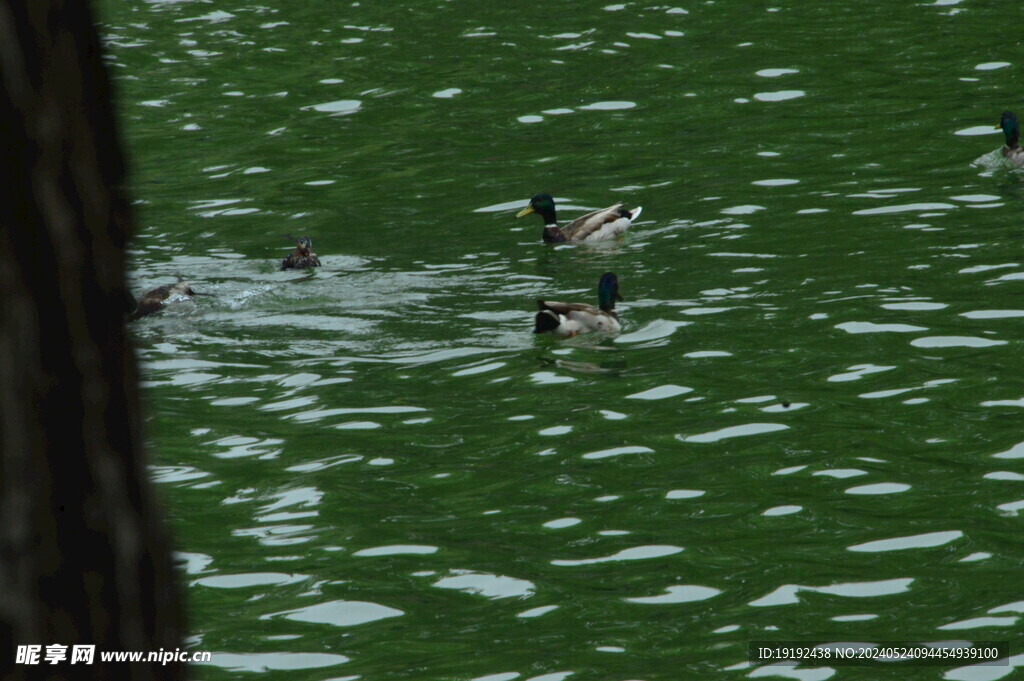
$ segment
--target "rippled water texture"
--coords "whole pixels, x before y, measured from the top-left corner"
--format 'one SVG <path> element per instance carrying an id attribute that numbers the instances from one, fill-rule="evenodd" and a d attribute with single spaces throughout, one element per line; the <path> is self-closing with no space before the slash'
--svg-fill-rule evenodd
<path id="1" fill-rule="evenodd" d="M 185 277 L 208 296 L 135 324 L 148 395 L 153 473 L 173 519 L 189 596 L 194 647 L 216 653 L 197 678 L 532 680 L 731 678 L 992 680 L 1019 675 L 1023 662 L 1024 381 L 1021 377 L 1024 184 L 1000 162 L 999 113 L 1020 106 L 1018 12 L 1004 3 L 938 2 L 489 3 L 447 2 L 277 3 L 107 0 L 102 17 L 131 159 L 139 225 L 131 275 L 136 290 Z M 760 666 L 747 661 L 748 640 L 947 640 L 1011 640 L 1011 666 L 880 669 L 827 666 Z M 597 278 L 607 270 L 620 276 L 624 330 L 617 338 L 537 339 L 530 331 L 536 297 L 594 302 Z M 532 193 L 552 192 L 565 218 L 621 201 L 645 210 L 624 240 L 596 246 L 543 246 L 537 217 L 513 218 Z M 324 268 L 279 273 L 291 234 L 310 236 Z"/>

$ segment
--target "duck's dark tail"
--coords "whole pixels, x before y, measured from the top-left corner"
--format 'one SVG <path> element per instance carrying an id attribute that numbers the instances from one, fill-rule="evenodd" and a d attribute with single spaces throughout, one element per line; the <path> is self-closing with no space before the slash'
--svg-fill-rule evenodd
<path id="1" fill-rule="evenodd" d="M 534 333 L 540 333 L 551 332 L 558 328 L 561 323 L 557 314 L 550 310 L 546 309 L 537 313 L 535 317 L 535 324 Z"/>

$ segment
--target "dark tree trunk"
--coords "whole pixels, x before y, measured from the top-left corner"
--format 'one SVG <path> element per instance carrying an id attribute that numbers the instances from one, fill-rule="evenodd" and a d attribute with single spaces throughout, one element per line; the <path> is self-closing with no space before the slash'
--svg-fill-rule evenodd
<path id="1" fill-rule="evenodd" d="M 0 0 L 0 138 L 3 142 L 0 175 L 0 679 L 39 678 L 184 679 L 184 666 L 137 663 L 100 664 L 99 650 L 174 650 L 182 645 L 183 619 L 167 535 L 154 502 L 143 455 L 136 365 L 126 332 L 125 247 L 132 221 L 123 186 L 125 170 L 114 119 L 110 85 L 88 3 L 78 0 Z M 16 645 L 54 643 L 71 645 L 96 644 L 95 664 L 15 664 Z"/>

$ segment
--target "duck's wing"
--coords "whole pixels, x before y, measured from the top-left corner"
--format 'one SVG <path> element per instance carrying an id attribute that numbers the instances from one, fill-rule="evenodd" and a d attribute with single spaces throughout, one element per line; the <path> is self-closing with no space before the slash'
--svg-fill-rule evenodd
<path id="1" fill-rule="evenodd" d="M 1013 165 L 1019 168 L 1024 166 L 1024 148 L 1018 147 L 1010 148 L 1003 146 L 1003 156 L 1009 160 Z"/>
<path id="2" fill-rule="evenodd" d="M 620 210 L 623 204 L 620 203 L 582 216 L 573 220 L 560 229 L 569 240 L 576 241 L 581 241 L 602 229 L 607 224 L 621 218 Z"/>
<path id="3" fill-rule="evenodd" d="M 571 312 L 581 312 L 587 314 L 601 314 L 601 310 L 591 305 L 583 303 L 567 303 L 556 301 L 537 300 L 538 308 L 540 311 L 549 310 L 560 315 L 567 315 Z"/>
<path id="4" fill-rule="evenodd" d="M 622 204 L 617 204 L 600 211 L 596 211 L 575 220 L 562 229 L 569 241 L 597 241 L 614 238 L 627 230 L 642 211 L 642 207 L 636 207 L 632 211 L 622 208 Z"/>

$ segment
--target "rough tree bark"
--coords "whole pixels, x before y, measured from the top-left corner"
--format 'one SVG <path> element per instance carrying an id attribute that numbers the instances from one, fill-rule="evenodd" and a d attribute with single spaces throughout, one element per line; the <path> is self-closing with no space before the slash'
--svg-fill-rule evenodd
<path id="1" fill-rule="evenodd" d="M 123 185 L 125 169 L 114 119 L 110 85 L 88 3 L 78 0 L 0 0 L 0 133 L 5 157 L 0 163 L 0 653 L 0 679 L 44 678 L 184 679 L 184 665 L 99 664 L 99 650 L 174 650 L 182 645 L 183 617 L 166 532 L 155 505 L 143 458 L 136 364 L 126 331 L 125 247 L 132 220 Z M 17 644 L 96 644 L 95 664 L 15 665 Z"/>

